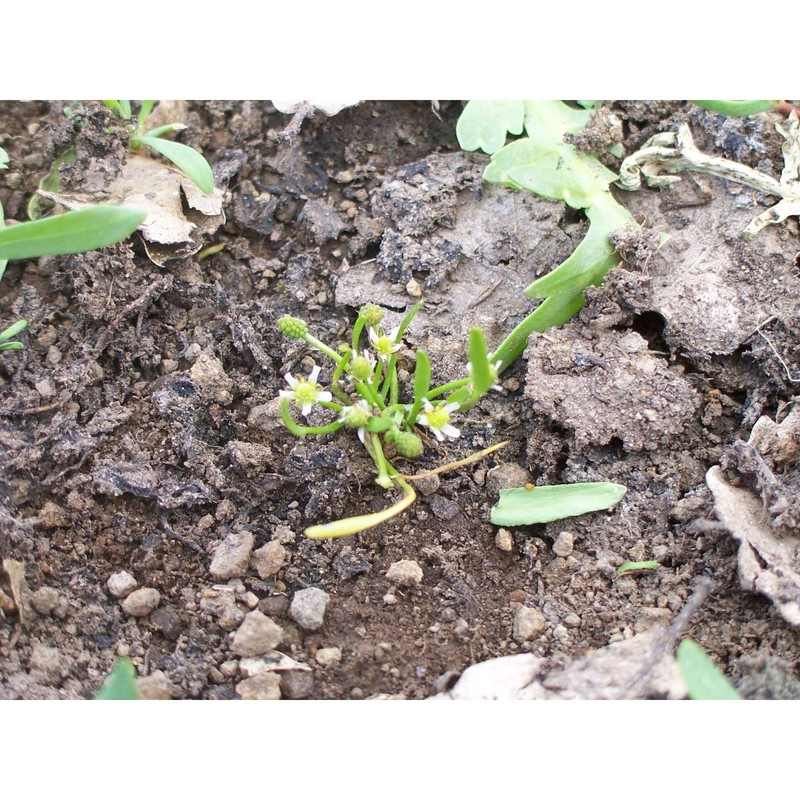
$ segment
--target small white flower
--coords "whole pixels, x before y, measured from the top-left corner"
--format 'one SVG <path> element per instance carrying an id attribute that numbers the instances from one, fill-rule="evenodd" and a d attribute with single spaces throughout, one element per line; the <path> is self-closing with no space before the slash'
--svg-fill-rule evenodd
<path id="1" fill-rule="evenodd" d="M 316 382 L 322 368 L 315 365 L 307 379 L 294 377 L 291 373 L 286 373 L 285 378 L 291 389 L 287 390 L 281 390 L 279 394 L 281 398 L 293 399 L 300 409 L 303 416 L 307 417 L 316 403 L 331 401 L 332 397 L 330 392 L 321 388 Z"/>
<path id="2" fill-rule="evenodd" d="M 459 403 L 454 403 L 440 404 L 435 407 L 426 399 L 423 401 L 424 407 L 423 411 L 419 414 L 418 423 L 429 428 L 440 442 L 444 441 L 446 436 L 452 439 L 460 437 L 460 431 L 450 424 L 451 412 L 459 409 Z"/>
<path id="3" fill-rule="evenodd" d="M 379 357 L 382 361 L 387 361 L 392 354 L 400 350 L 402 346 L 402 342 L 396 342 L 399 333 L 400 327 L 399 325 L 387 334 L 377 331 L 373 328 L 369 328 L 369 338 Z"/>
<path id="4" fill-rule="evenodd" d="M 490 365 L 490 371 L 493 375 L 493 383 L 488 389 L 499 392 L 504 392 L 503 387 L 498 382 L 498 375 L 500 367 L 502 364 L 502 360 L 498 360 Z M 467 363 L 467 371 L 470 376 L 470 388 L 473 388 L 471 379 L 472 367 L 472 363 Z"/>
<path id="5" fill-rule="evenodd" d="M 367 381 L 373 378 L 377 361 L 368 350 L 364 350 L 362 356 L 356 351 L 348 367 L 348 378 L 351 382 L 355 380 Z"/>

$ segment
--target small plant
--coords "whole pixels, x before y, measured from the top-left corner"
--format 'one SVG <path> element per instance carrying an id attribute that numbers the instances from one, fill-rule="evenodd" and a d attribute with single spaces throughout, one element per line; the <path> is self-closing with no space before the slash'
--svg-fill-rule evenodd
<path id="1" fill-rule="evenodd" d="M 142 100 L 134 122 L 131 101 L 123 100 L 105 100 L 105 105 L 120 118 L 129 122 L 131 151 L 137 152 L 144 147 L 149 147 L 170 160 L 181 170 L 206 194 L 214 194 L 214 180 L 212 170 L 206 159 L 197 151 L 186 145 L 163 138 L 167 134 L 188 128 L 184 123 L 171 123 L 145 131 L 145 125 L 157 101 Z"/>
<path id="2" fill-rule="evenodd" d="M 280 392 L 281 416 L 286 427 L 297 436 L 331 434 L 345 427 L 356 433 L 377 468 L 376 483 L 384 489 L 399 488 L 403 496 L 392 507 L 376 513 L 353 517 L 307 528 L 304 535 L 313 539 L 346 536 L 365 530 L 394 517 L 414 502 L 416 494 L 410 483 L 424 475 L 407 476 L 400 473 L 387 455 L 391 451 L 407 460 L 419 457 L 425 449 L 423 431 L 440 442 L 460 437 L 460 430 L 455 426 L 457 413 L 469 409 L 496 384 L 499 367 L 496 356 L 489 357 L 482 332 L 475 328 L 469 334 L 469 377 L 432 387 L 430 363 L 424 350 L 417 349 L 412 398 L 402 401 L 397 371 L 398 352 L 403 345 L 403 334 L 421 307 L 421 301 L 411 308 L 397 327 L 387 332 L 382 326 L 383 310 L 372 303 L 363 306 L 354 325 L 350 343 L 335 350 L 311 335 L 305 321 L 285 315 L 278 322 L 278 329 L 287 337 L 304 341 L 331 361 L 334 367 L 329 389 L 318 383 L 322 367 L 315 366 L 307 378 L 286 374 L 287 388 Z M 302 418 L 307 419 L 317 406 L 334 413 L 335 418 L 323 425 L 313 426 L 297 422 L 290 411 L 293 403 Z M 470 463 L 504 446 L 500 444 L 433 471 L 440 472 Z M 368 347 L 361 346 L 366 331 Z"/>
<path id="3" fill-rule="evenodd" d="M 136 671 L 130 659 L 125 658 L 119 660 L 106 678 L 101 688 L 95 697 L 96 700 L 136 700 L 140 698 L 136 683 Z"/>
<path id="4" fill-rule="evenodd" d="M 600 285 L 610 269 L 622 261 L 608 237 L 623 227 L 639 227 L 628 211 L 615 200 L 608 187 L 618 178 L 594 156 L 578 151 L 565 137 L 581 132 L 592 116 L 591 110 L 573 108 L 560 101 L 469 101 L 457 123 L 457 137 L 462 148 L 469 151 L 481 149 L 492 157 L 484 172 L 484 181 L 530 191 L 548 199 L 565 201 L 572 208 L 584 211 L 590 223 L 586 236 L 569 258 L 547 275 L 535 281 L 525 291 L 526 297 L 544 300 L 508 337 L 508 347 L 501 355 L 504 364 L 508 364 L 524 350 L 530 333 L 566 323 L 584 306 L 584 290 L 591 285 Z M 527 135 L 505 145 L 507 133 L 518 135 L 523 133 Z"/>
<path id="5" fill-rule="evenodd" d="M 604 482 L 595 482 L 535 487 L 531 485 L 520 488 L 505 489 L 500 491 L 500 501 L 491 509 L 490 520 L 495 525 L 510 526 L 539 524 L 609 508 L 619 502 L 626 492 L 626 487 L 620 484 Z"/>
<path id="6" fill-rule="evenodd" d="M 146 213 L 137 210 L 110 206 L 99 206 L 66 213 L 48 218 L 6 227 L 2 205 L 0 203 L 0 280 L 3 275 L 9 260 L 35 258 L 48 255 L 62 255 L 85 252 L 117 243 L 135 231 L 145 219 Z M 27 327 L 27 321 L 21 319 L 0 333 L 0 350 L 22 349 L 22 344 L 13 338 Z M 9 156 L 0 148 L 0 170 L 7 167 Z"/>
<path id="7" fill-rule="evenodd" d="M 736 690 L 699 645 L 693 639 L 686 639 L 678 646 L 676 658 L 679 668 L 686 683 L 689 696 L 691 700 L 735 700 L 742 699 Z"/>

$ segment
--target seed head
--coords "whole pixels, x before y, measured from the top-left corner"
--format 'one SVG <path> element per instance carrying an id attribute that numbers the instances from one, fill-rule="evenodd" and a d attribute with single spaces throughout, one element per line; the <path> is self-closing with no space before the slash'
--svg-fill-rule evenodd
<path id="1" fill-rule="evenodd" d="M 306 322 L 298 318 L 293 317 L 289 315 L 283 315 L 277 322 L 278 331 L 290 338 L 298 339 L 302 339 L 308 334 L 308 327 Z"/>

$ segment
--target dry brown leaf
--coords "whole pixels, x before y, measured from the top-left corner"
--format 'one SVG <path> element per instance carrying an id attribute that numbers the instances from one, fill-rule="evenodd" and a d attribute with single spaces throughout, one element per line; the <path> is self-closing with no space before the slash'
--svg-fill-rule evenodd
<path id="1" fill-rule="evenodd" d="M 25 576 L 25 567 L 24 563 L 13 559 L 3 559 L 3 570 L 7 578 L 11 594 L 13 598 L 19 618 L 20 624 L 24 626 L 26 621 L 27 607 L 27 597 L 29 593 L 27 582 Z"/>

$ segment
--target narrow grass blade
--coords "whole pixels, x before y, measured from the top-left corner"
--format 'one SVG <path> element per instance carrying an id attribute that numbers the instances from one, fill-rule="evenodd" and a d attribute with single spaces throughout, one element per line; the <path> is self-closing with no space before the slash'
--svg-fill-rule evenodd
<path id="1" fill-rule="evenodd" d="M 414 397 L 421 402 L 430 389 L 430 384 L 431 374 L 430 363 L 426 353 L 420 349 L 416 351 L 416 364 L 414 376 Z"/>
<path id="2" fill-rule="evenodd" d="M 136 684 L 136 671 L 130 659 L 121 659 L 106 679 L 102 687 L 95 697 L 96 700 L 136 700 L 140 698 Z"/>
<path id="3" fill-rule="evenodd" d="M 487 350 L 483 333 L 479 328 L 469 330 L 469 356 L 473 393 L 474 397 L 479 398 L 488 391 L 493 384 L 495 377 L 488 359 Z"/>
<path id="4" fill-rule="evenodd" d="M 712 112 L 728 116 L 747 116 L 765 112 L 773 109 L 777 101 L 773 100 L 740 100 L 736 101 L 716 100 L 693 100 L 692 103 Z"/>
<path id="5" fill-rule="evenodd" d="M 137 122 L 140 130 L 146 121 L 155 106 L 156 101 L 152 100 L 143 100 L 141 102 L 139 111 L 137 117 Z"/>
<path id="6" fill-rule="evenodd" d="M 18 320 L 0 333 L 0 343 L 5 342 L 14 337 L 28 326 L 28 320 Z"/>
<path id="7" fill-rule="evenodd" d="M 741 699 L 740 695 L 697 643 L 691 639 L 686 639 L 680 643 L 677 652 L 677 662 L 687 686 L 690 698 L 694 700 L 732 700 Z"/>
<path id="8" fill-rule="evenodd" d="M 138 143 L 149 146 L 171 161 L 180 169 L 206 194 L 212 194 L 214 190 L 214 180 L 211 168 L 207 161 L 199 152 L 188 146 L 180 143 L 147 135 L 136 137 Z"/>
<path id="9" fill-rule="evenodd" d="M 174 123 L 170 124 L 167 124 L 157 128 L 150 130 L 143 134 L 143 136 L 159 138 L 169 133 L 178 132 L 187 129 L 187 125 L 180 123 Z"/>
<path id="10" fill-rule="evenodd" d="M 501 490 L 499 503 L 491 509 L 490 520 L 493 524 L 508 526 L 537 524 L 606 509 L 617 503 L 625 495 L 626 487 L 614 483 L 598 482 L 536 487 L 529 489 L 524 488 Z"/>
<path id="11" fill-rule="evenodd" d="M 95 206 L 40 220 L 0 229 L 0 259 L 24 259 L 50 255 L 62 255 L 85 252 L 114 244 L 124 239 L 136 230 L 146 217 L 146 213 L 138 210 L 111 206 Z"/>
<path id="12" fill-rule="evenodd" d="M 103 101 L 106 106 L 113 111 L 121 118 L 126 120 L 130 119 L 132 114 L 130 101 L 126 100 L 106 100 Z"/>

